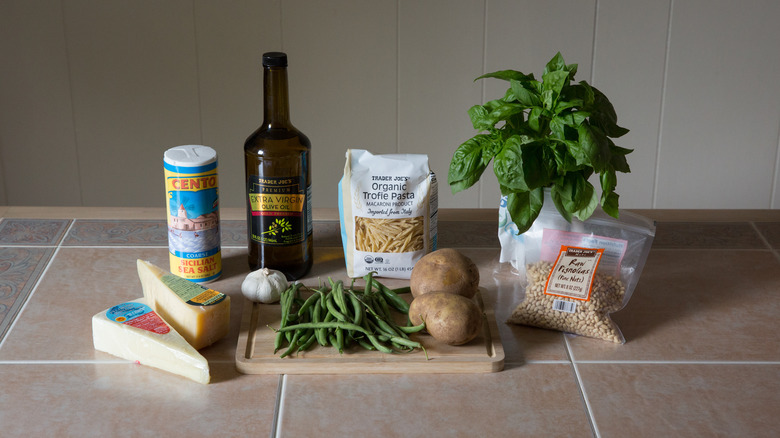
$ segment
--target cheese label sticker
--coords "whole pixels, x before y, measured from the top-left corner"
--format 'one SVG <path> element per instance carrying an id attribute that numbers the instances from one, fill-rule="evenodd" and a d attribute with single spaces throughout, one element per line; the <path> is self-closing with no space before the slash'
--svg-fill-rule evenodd
<path id="1" fill-rule="evenodd" d="M 163 284 L 176 294 L 181 299 L 188 304 L 196 306 L 206 306 L 218 304 L 225 299 L 225 295 L 212 289 L 210 289 L 176 275 L 166 274 L 160 278 Z"/>
<path id="2" fill-rule="evenodd" d="M 127 325 L 161 335 L 170 332 L 170 327 L 148 306 L 144 304 L 136 302 L 127 302 L 116 306 L 111 307 L 106 313 L 106 317 L 110 320 L 118 323 Z"/>
<path id="3" fill-rule="evenodd" d="M 594 275 L 605 249 L 597 249 L 585 248 L 562 245 L 557 259 L 551 271 L 544 289 L 544 294 L 586 301 L 590 299 Z"/>

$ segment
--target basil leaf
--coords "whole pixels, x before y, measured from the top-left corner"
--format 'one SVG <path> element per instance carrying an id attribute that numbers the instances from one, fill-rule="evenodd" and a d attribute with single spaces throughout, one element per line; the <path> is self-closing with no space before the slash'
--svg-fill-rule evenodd
<path id="1" fill-rule="evenodd" d="M 494 111 L 498 108 L 506 103 L 503 99 L 497 99 L 486 102 L 484 105 L 487 110 L 489 113 Z"/>
<path id="2" fill-rule="evenodd" d="M 554 109 L 555 114 L 560 114 L 564 111 L 571 108 L 582 108 L 583 104 L 581 99 L 567 100 L 563 100 L 563 96 L 560 96 L 558 101 Z"/>
<path id="3" fill-rule="evenodd" d="M 515 80 L 511 80 L 511 87 L 510 89 L 515 99 L 520 103 L 526 106 L 526 107 L 541 106 L 541 101 L 535 89 L 526 88 L 526 83 Z"/>
<path id="4" fill-rule="evenodd" d="M 600 126 L 607 135 L 614 138 L 621 137 L 630 131 L 617 125 L 617 116 L 613 106 L 605 94 L 591 86 L 594 95 L 593 110 L 593 114 L 591 118 L 594 124 Z"/>
<path id="5" fill-rule="evenodd" d="M 452 193 L 456 193 L 470 187 L 477 182 L 495 154 L 495 150 L 494 139 L 487 135 L 481 134 L 468 140 L 459 146 L 456 150 L 451 161 L 448 176 L 448 182 L 451 187 Z"/>
<path id="6" fill-rule="evenodd" d="M 572 218 L 572 214 L 565 208 L 563 198 L 562 200 L 561 192 L 560 188 L 562 183 L 553 186 L 551 190 L 551 196 L 556 208 L 561 215 L 567 222 L 571 222 Z"/>
<path id="7" fill-rule="evenodd" d="M 571 85 L 562 92 L 562 97 L 567 100 L 578 100 L 582 102 L 581 105 L 582 108 L 592 108 L 595 100 L 594 92 L 591 86 L 586 81 L 582 81 L 577 84 Z"/>
<path id="8" fill-rule="evenodd" d="M 608 192 L 602 192 L 601 202 L 602 208 L 606 213 L 615 218 L 619 218 L 619 210 L 618 201 L 619 195 L 613 191 Z"/>
<path id="9" fill-rule="evenodd" d="M 559 186 L 557 190 L 561 204 L 566 211 L 572 213 L 582 208 L 582 200 L 583 196 L 579 193 L 584 189 L 582 182 L 584 179 L 577 173 L 569 173 L 564 178 L 563 184 Z"/>
<path id="10" fill-rule="evenodd" d="M 612 192 L 616 189 L 617 181 L 615 170 L 611 168 L 604 172 L 599 175 L 601 188 L 603 193 Z"/>
<path id="11" fill-rule="evenodd" d="M 593 186 L 587 181 L 587 177 L 581 172 L 575 172 L 566 174 L 562 185 L 557 186 L 557 193 L 560 204 L 570 215 L 574 216 L 583 221 L 590 217 L 599 203 L 599 199 Z"/>
<path id="12" fill-rule="evenodd" d="M 586 121 L 590 114 L 585 111 L 574 111 L 554 116 L 553 120 L 559 123 L 564 126 L 569 126 L 576 129 L 579 125 Z"/>
<path id="13" fill-rule="evenodd" d="M 598 173 L 603 172 L 610 161 L 610 157 L 609 144 L 606 137 L 599 129 L 586 123 L 583 123 L 577 126 L 577 130 L 579 137 L 580 152 L 582 155 L 578 159 L 578 163 L 589 165 Z M 584 157 L 584 161 L 579 160 Z"/>
<path id="14" fill-rule="evenodd" d="M 518 228 L 518 235 L 526 232 L 531 226 L 538 216 L 542 208 L 544 200 L 543 189 L 540 188 L 529 192 L 523 192 L 509 193 L 507 196 L 507 209 L 512 220 Z"/>
<path id="15" fill-rule="evenodd" d="M 578 64 L 574 63 L 575 64 L 569 64 L 564 67 L 564 69 L 568 71 L 569 73 L 570 78 L 573 79 L 576 74 L 578 70 Z"/>
<path id="16" fill-rule="evenodd" d="M 530 128 L 537 133 L 541 131 L 542 124 L 539 119 L 543 112 L 543 108 L 536 106 L 538 107 L 533 107 L 529 113 L 527 122 Z"/>
<path id="17" fill-rule="evenodd" d="M 488 110 L 484 106 L 476 105 L 469 108 L 468 113 L 470 119 L 474 128 L 479 131 L 484 131 L 489 129 L 493 127 L 495 124 L 490 122 Z"/>
<path id="18" fill-rule="evenodd" d="M 610 164 L 614 170 L 625 173 L 630 173 L 630 168 L 628 164 L 625 156 L 629 153 L 633 152 L 633 150 L 620 147 L 615 145 L 610 141 L 609 147 L 611 154 Z"/>
<path id="19" fill-rule="evenodd" d="M 553 90 L 545 89 L 540 93 L 542 101 L 543 107 L 546 109 L 552 110 L 554 108 L 556 96 Z"/>
<path id="20" fill-rule="evenodd" d="M 557 52 L 549 62 L 545 65 L 544 74 L 557 71 L 564 70 L 566 66 L 565 62 L 560 52 Z"/>
<path id="21" fill-rule="evenodd" d="M 494 172 L 500 185 L 516 191 L 528 191 L 548 185 L 550 181 L 550 170 L 548 164 L 549 160 L 545 156 L 546 146 L 542 143 L 523 136 L 513 136 L 506 141 L 501 151 L 496 155 L 493 165 Z"/>
<path id="22" fill-rule="evenodd" d="M 494 126 L 497 122 L 506 120 L 516 114 L 521 113 L 526 109 L 522 104 L 512 103 L 507 103 L 502 101 L 496 108 L 491 111 L 488 117 L 490 120 L 494 121 Z"/>
<path id="23" fill-rule="evenodd" d="M 530 81 L 534 80 L 533 74 L 527 75 L 521 72 L 513 70 L 502 70 L 482 75 L 476 78 L 475 81 L 480 79 L 489 78 L 494 78 L 508 81 L 512 80 L 525 81 Z"/>
<path id="24" fill-rule="evenodd" d="M 576 146 L 576 142 L 566 140 L 562 140 L 552 148 L 553 153 L 553 157 L 557 166 L 558 174 L 563 175 L 569 172 L 580 170 L 581 166 L 569 151 L 569 144 L 574 147 Z"/>
<path id="25" fill-rule="evenodd" d="M 560 94 L 563 88 L 566 84 L 568 80 L 569 74 L 567 71 L 553 71 L 543 75 L 543 90 L 552 90 L 557 99 Z"/>
<path id="26" fill-rule="evenodd" d="M 582 193 L 581 201 L 585 204 L 582 208 L 572 213 L 580 220 L 585 221 L 592 215 L 596 208 L 599 204 L 599 197 L 594 188 L 590 183 L 586 181 L 587 186 L 589 189 Z"/>

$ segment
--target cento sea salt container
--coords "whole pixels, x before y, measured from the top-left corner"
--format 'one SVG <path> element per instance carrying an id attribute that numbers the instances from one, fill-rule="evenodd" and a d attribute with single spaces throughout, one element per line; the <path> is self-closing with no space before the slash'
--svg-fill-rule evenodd
<path id="1" fill-rule="evenodd" d="M 164 154 L 164 167 L 166 192 L 170 271 L 179 276 L 198 283 L 213 281 L 220 277 L 222 271 L 218 195 L 217 154 L 211 147 L 199 145 L 184 145 L 168 149 Z"/>

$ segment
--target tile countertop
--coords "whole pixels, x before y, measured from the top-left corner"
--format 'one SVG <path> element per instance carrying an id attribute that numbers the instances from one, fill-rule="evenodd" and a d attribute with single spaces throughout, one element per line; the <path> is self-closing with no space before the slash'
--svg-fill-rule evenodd
<path id="1" fill-rule="evenodd" d="M 211 285 L 233 297 L 231 331 L 227 338 L 201 351 L 212 367 L 212 383 L 205 386 L 171 374 L 118 359 L 92 349 L 90 317 L 98 311 L 141 294 L 134 262 L 139 257 L 167 267 L 166 227 L 159 209 L 0 207 L 0 436 L 281 436 L 290 437 L 375 435 L 384 437 L 445 436 L 645 437 L 780 436 L 780 265 L 780 210 L 667 211 L 637 211 L 658 221 L 657 235 L 642 277 L 627 307 L 613 315 L 628 341 L 623 345 L 504 323 L 515 302 L 511 286 L 493 279 L 498 253 L 495 210 L 441 210 L 439 247 L 456 247 L 478 264 L 487 301 L 494 303 L 506 358 L 504 371 L 490 374 L 428 375 L 244 375 L 236 372 L 234 360 L 242 306 L 240 284 L 247 271 L 243 211 L 222 210 L 223 277 Z M 345 277 L 336 211 L 319 210 L 315 212 L 315 266 L 307 281 L 330 275 Z"/>

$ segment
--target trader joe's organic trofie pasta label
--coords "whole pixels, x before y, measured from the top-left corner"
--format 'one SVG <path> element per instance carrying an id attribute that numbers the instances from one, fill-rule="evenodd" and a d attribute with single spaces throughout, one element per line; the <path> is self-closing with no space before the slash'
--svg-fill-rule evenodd
<path id="1" fill-rule="evenodd" d="M 222 268 L 220 244 L 217 162 L 216 152 L 211 147 L 196 145 L 173 147 L 165 152 L 164 159 L 170 267 L 170 271 L 179 276 L 195 282 L 206 282 L 216 280 L 221 274 Z"/>

